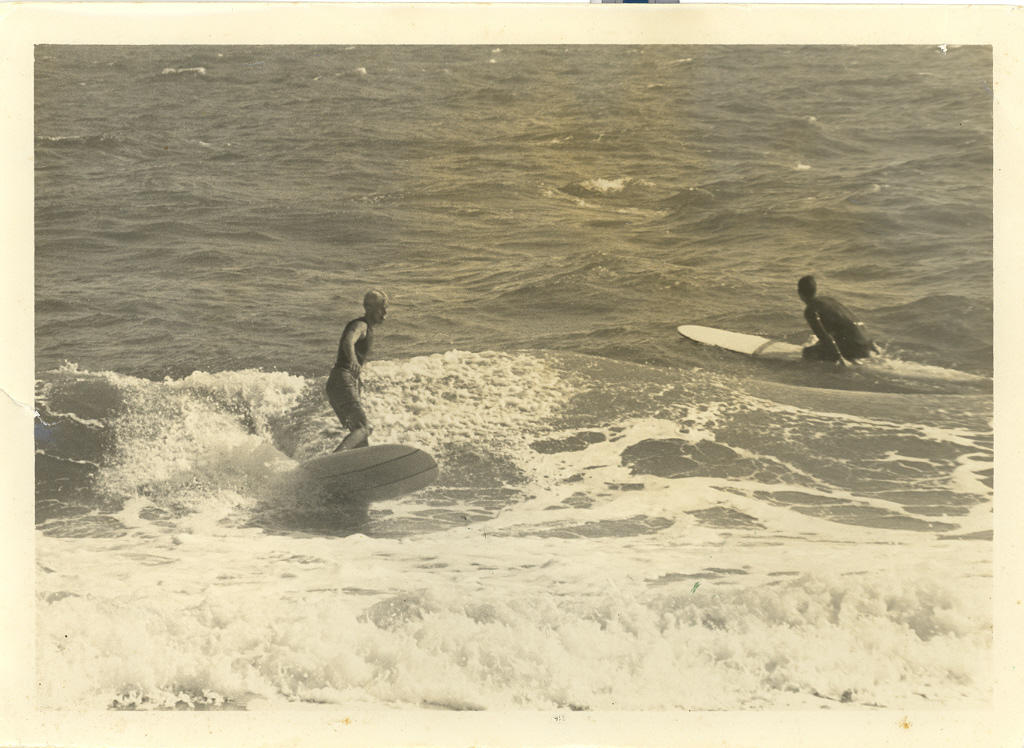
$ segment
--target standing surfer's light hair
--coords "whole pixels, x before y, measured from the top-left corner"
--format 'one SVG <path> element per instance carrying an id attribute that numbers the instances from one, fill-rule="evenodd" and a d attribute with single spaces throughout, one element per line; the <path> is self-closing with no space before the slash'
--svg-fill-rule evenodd
<path id="1" fill-rule="evenodd" d="M 387 295 L 382 291 L 375 289 L 370 291 L 365 295 L 363 303 L 364 308 L 377 307 L 386 307 L 389 302 Z"/>

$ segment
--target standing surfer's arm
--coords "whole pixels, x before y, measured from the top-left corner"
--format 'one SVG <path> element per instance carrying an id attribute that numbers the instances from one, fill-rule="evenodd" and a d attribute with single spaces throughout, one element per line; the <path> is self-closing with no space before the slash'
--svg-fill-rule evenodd
<path id="1" fill-rule="evenodd" d="M 347 327 L 342 338 L 341 344 L 346 354 L 346 358 L 349 363 L 348 369 L 354 376 L 358 377 L 360 373 L 361 367 L 356 352 L 355 347 L 356 343 L 366 335 L 366 324 L 362 321 Z"/>

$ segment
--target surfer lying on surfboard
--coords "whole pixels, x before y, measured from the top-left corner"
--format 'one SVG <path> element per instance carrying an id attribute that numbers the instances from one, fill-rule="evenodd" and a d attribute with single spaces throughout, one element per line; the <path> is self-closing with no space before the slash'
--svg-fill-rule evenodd
<path id="1" fill-rule="evenodd" d="M 798 283 L 798 294 L 805 304 L 804 316 L 818 340 L 816 344 L 803 348 L 803 358 L 834 362 L 840 365 L 878 353 L 875 344 L 866 337 L 864 325 L 841 303 L 829 297 L 816 297 L 817 286 L 813 276 L 809 275 L 801 278 Z"/>
<path id="2" fill-rule="evenodd" d="M 326 385 L 326 395 L 342 425 L 350 431 L 334 452 L 368 446 L 368 438 L 372 431 L 360 399 L 361 391 L 361 369 L 369 355 L 373 340 L 374 327 L 384 322 L 387 314 L 388 298 L 381 290 L 371 290 L 364 298 L 365 316 L 348 322 L 340 340 L 336 363 L 329 376 Z"/>

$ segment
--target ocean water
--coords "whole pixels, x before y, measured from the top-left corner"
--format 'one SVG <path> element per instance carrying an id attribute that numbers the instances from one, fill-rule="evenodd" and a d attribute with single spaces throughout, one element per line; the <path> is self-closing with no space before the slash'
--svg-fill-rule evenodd
<path id="1" fill-rule="evenodd" d="M 36 47 L 35 172 L 37 662 L 40 706 L 56 709 L 193 709 L 322 708 L 494 710 L 961 709 L 990 703 L 992 684 L 992 59 L 990 47 L 830 46 L 42 46 Z M 437 484 L 398 501 L 340 505 L 298 477 L 297 463 L 332 449 L 344 434 L 322 394 L 341 331 L 370 287 L 385 288 L 393 303 L 364 376 L 375 443 L 408 443 L 433 453 L 442 469 Z M 759 360 L 685 341 L 674 328 L 693 323 L 809 344 L 795 282 L 806 273 L 859 314 L 884 353 L 857 368 Z"/>

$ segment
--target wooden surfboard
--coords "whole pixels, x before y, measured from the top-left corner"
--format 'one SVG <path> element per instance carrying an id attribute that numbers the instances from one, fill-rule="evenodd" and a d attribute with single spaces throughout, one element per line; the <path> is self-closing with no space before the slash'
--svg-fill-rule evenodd
<path id="1" fill-rule="evenodd" d="M 685 325 L 677 328 L 680 334 L 693 341 L 761 358 L 792 359 L 802 359 L 802 346 L 773 340 L 763 337 L 700 326 Z"/>
<path id="2" fill-rule="evenodd" d="M 366 447 L 334 453 L 315 458 L 300 464 L 299 469 L 323 485 L 326 491 L 340 500 L 377 501 L 394 499 L 428 486 L 436 479 L 439 471 L 435 459 L 425 452 L 410 446 L 394 444 L 385 444 Z"/>

